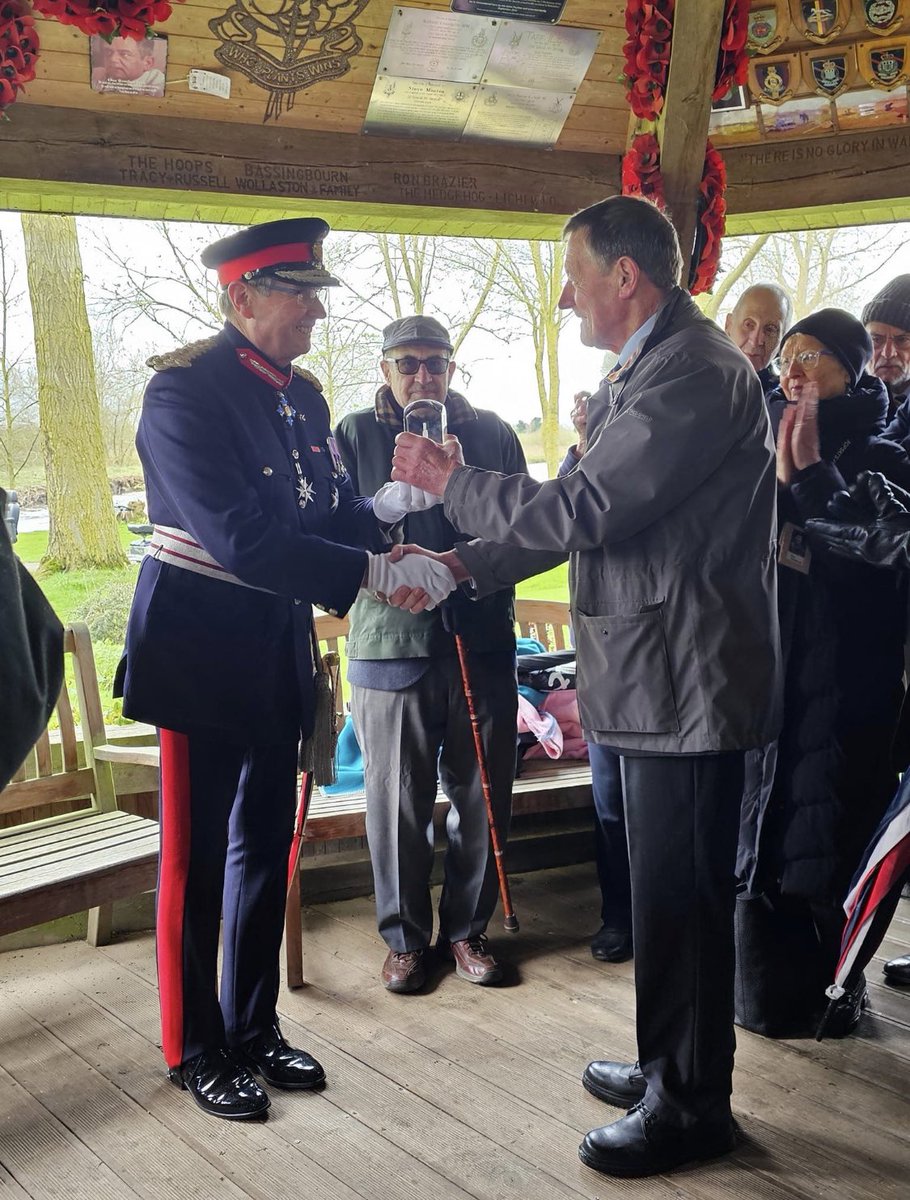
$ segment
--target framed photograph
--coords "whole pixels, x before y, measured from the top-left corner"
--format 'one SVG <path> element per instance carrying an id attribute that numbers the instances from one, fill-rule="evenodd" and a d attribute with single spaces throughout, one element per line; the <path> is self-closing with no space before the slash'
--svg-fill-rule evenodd
<path id="1" fill-rule="evenodd" d="M 726 95 L 719 100 L 712 103 L 711 112 L 742 110 L 750 107 L 750 100 L 743 85 L 734 85 Z"/>
<path id="2" fill-rule="evenodd" d="M 167 37 L 155 35 L 140 39 L 115 37 L 109 42 L 96 34 L 90 38 L 91 89 L 99 92 L 150 96 L 160 98 L 164 96 L 167 59 Z"/>

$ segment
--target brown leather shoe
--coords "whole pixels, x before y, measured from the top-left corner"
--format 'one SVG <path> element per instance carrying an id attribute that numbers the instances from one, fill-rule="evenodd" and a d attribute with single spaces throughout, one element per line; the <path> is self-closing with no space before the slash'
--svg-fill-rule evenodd
<path id="1" fill-rule="evenodd" d="M 426 982 L 426 949 L 404 952 L 389 951 L 381 970 L 381 981 L 386 989 L 398 993 L 407 993 L 417 991 Z"/>
<path id="2" fill-rule="evenodd" d="M 439 952 L 446 957 L 454 959 L 457 977 L 474 984 L 487 985 L 497 982 L 502 979 L 502 969 L 490 952 L 486 936 L 481 934 L 470 938 L 449 942 L 441 938 L 437 944 Z"/>

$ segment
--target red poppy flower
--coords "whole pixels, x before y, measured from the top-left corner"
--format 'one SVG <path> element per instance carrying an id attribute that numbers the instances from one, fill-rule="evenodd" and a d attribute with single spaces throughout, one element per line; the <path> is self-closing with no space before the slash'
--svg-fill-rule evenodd
<path id="1" fill-rule="evenodd" d="M 38 53 L 39 45 L 38 35 L 32 18 L 20 0 L 7 0 L 0 8 L 0 113 L 15 101 L 24 84 L 32 80 L 36 74 L 34 64 Z"/>

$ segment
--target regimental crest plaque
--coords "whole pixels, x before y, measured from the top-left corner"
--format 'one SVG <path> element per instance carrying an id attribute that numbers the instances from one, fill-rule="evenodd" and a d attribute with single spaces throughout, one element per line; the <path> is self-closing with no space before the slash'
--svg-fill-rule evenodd
<path id="1" fill-rule="evenodd" d="M 857 49 L 860 72 L 870 85 L 875 88 L 889 91 L 908 81 L 908 51 L 907 38 L 886 45 L 871 43 L 861 44 Z"/>
<path id="2" fill-rule="evenodd" d="M 807 55 L 804 60 L 806 67 L 804 74 L 808 85 L 818 94 L 833 98 L 840 94 L 848 85 L 851 66 L 850 58 L 846 52 Z"/>
<path id="3" fill-rule="evenodd" d="M 864 17 L 866 27 L 872 32 L 882 35 L 888 35 L 896 30 L 902 22 L 903 17 L 898 0 L 863 0 Z"/>
<path id="4" fill-rule="evenodd" d="M 225 12 L 209 21 L 209 28 L 220 41 L 214 55 L 226 68 L 238 71 L 269 94 L 264 120 L 275 119 L 292 106 L 297 92 L 315 83 L 338 78 L 349 71 L 351 59 L 364 45 L 353 22 L 370 0 L 275 0 L 264 5 L 257 0 L 235 0 Z"/>
<path id="5" fill-rule="evenodd" d="M 749 15 L 747 33 L 747 48 L 751 53 L 762 54 L 769 54 L 780 45 L 788 30 L 790 18 L 786 0 L 777 0 L 776 3 L 762 3 L 751 8 Z"/>
<path id="6" fill-rule="evenodd" d="M 793 87 L 797 79 L 796 56 L 784 56 L 769 60 L 750 63 L 750 89 L 755 99 L 761 103 L 780 104 L 791 98 L 793 94 Z"/>
<path id="7" fill-rule="evenodd" d="M 851 4 L 849 0 L 791 0 L 791 8 L 796 26 L 801 36 L 817 43 L 826 43 L 840 34 L 849 20 Z"/>

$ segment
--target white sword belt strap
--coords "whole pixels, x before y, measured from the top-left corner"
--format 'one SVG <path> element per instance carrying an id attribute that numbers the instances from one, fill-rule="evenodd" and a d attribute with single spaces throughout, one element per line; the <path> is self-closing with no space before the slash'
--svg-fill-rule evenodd
<path id="1" fill-rule="evenodd" d="M 246 583 L 220 566 L 188 532 L 180 529 L 156 524 L 147 553 L 161 562 L 239 586 L 272 594 L 269 589 L 259 588 Z"/>

